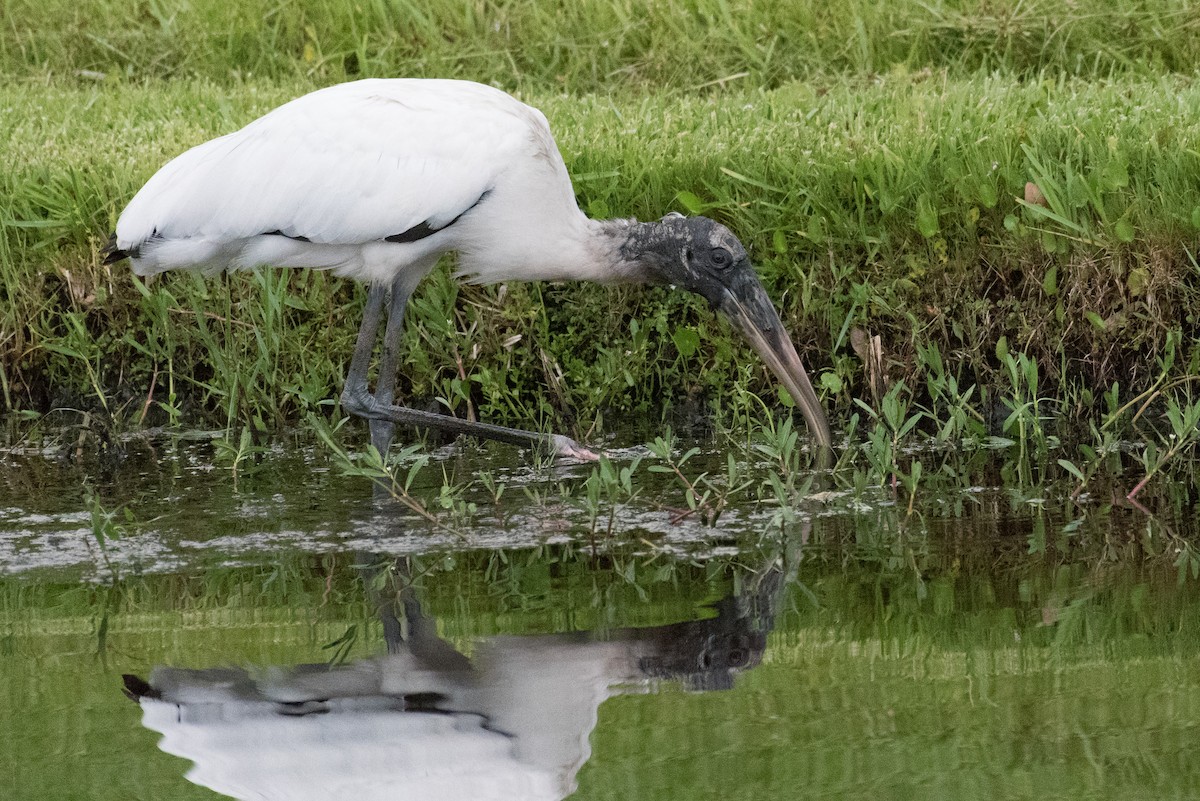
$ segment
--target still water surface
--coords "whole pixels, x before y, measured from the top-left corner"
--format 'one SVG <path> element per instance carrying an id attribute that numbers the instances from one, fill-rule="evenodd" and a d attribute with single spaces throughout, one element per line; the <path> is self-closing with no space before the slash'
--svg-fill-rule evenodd
<path id="1" fill-rule="evenodd" d="M 1194 488 L 1149 493 L 1142 510 L 1095 498 L 1072 501 L 1054 487 L 1007 487 L 1003 467 L 983 466 L 974 482 L 933 483 L 911 513 L 889 491 L 826 491 L 780 526 L 777 510 L 751 503 L 729 508 L 712 528 L 690 515 L 670 477 L 645 474 L 645 493 L 595 510 L 581 487 L 591 467 L 532 468 L 511 450 L 443 450 L 413 488 L 438 504 L 440 484 L 485 474 L 505 489 L 501 497 L 477 484 L 446 500 L 436 526 L 401 504 L 375 498 L 365 479 L 343 477 L 312 448 L 276 449 L 234 475 L 206 442 L 156 440 L 118 464 L 82 464 L 41 449 L 8 450 L 0 463 L 0 799 L 449 799 L 894 798 L 1104 799 L 1200 797 L 1200 606 L 1193 581 L 1176 567 L 1196 533 Z"/>

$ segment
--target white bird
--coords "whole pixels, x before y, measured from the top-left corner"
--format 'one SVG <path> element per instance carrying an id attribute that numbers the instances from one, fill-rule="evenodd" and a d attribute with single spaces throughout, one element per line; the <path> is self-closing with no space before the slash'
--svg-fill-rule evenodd
<path id="1" fill-rule="evenodd" d="M 547 445 L 557 454 L 593 460 L 596 456 L 567 437 L 532 433 L 405 408 L 393 403 L 397 351 L 405 304 L 418 283 L 446 252 L 458 252 L 458 276 L 477 284 L 514 280 L 579 280 L 670 285 L 699 294 L 741 330 L 798 403 L 819 446 L 829 448 L 831 439 L 825 416 L 804 369 L 741 243 L 727 228 L 707 218 L 670 214 L 655 222 L 589 219 L 578 207 L 570 179 L 544 114 L 501 91 L 478 83 L 454 80 L 374 79 L 335 85 L 295 99 L 235 132 L 194 147 L 166 164 L 144 185 L 121 214 L 106 254 L 106 264 L 130 257 L 135 273 L 144 276 L 175 268 L 215 271 L 270 266 L 321 269 L 369 284 L 368 301 L 342 396 L 344 409 L 369 421 L 373 445 L 386 452 L 395 423 L 421 425 L 524 445 Z M 368 389 L 368 367 L 387 301 L 387 315 L 374 394 Z"/>

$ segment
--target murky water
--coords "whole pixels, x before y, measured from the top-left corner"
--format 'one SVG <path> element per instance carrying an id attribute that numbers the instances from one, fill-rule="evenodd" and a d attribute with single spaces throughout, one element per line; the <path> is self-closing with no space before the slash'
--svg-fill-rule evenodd
<path id="1" fill-rule="evenodd" d="M 0 452 L 0 799 L 418 799 L 923 798 L 1200 798 L 1200 604 L 1189 561 L 1197 532 L 1195 487 L 1164 480 L 1131 507 L 1114 486 L 1072 501 L 1064 487 L 1020 482 L 996 455 L 944 465 L 912 504 L 888 489 L 818 485 L 786 516 L 769 503 L 731 503 L 712 528 L 691 512 L 673 475 L 641 472 L 639 495 L 597 504 L 587 498 L 588 466 L 536 468 L 507 448 L 439 450 L 411 488 L 430 514 L 373 495 L 369 480 L 343 476 L 318 448 L 278 448 L 237 467 L 209 442 L 163 438 L 138 441 L 120 462 L 78 461 L 41 447 Z"/>

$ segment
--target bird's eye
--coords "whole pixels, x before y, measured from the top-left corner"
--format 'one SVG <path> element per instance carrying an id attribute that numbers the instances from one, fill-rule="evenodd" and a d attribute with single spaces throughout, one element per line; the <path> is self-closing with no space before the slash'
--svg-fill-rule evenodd
<path id="1" fill-rule="evenodd" d="M 717 248 L 713 248 L 710 254 L 711 263 L 716 267 L 721 269 L 729 267 L 732 262 L 732 257 L 728 250 Z"/>

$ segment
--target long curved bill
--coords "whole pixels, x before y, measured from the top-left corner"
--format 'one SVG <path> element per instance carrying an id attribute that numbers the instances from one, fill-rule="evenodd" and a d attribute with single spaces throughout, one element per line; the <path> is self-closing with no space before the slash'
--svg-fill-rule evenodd
<path id="1" fill-rule="evenodd" d="M 832 449 L 832 438 L 826 416 L 800 359 L 779 318 L 778 314 L 757 277 L 748 277 L 738 282 L 734 290 L 727 289 L 717 308 L 746 337 L 754 349 L 777 376 L 799 406 L 812 435 L 823 450 Z"/>

